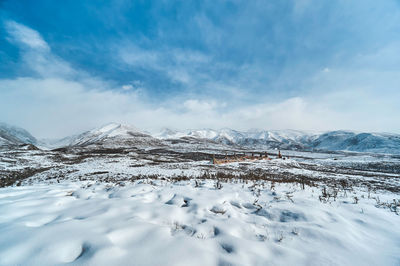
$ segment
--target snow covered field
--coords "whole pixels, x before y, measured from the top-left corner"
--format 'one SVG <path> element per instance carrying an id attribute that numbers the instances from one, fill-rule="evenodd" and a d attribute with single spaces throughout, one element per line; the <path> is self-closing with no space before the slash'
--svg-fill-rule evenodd
<path id="1" fill-rule="evenodd" d="M 125 182 L 123 186 L 92 181 L 74 182 L 65 181 L 58 184 L 37 184 L 29 186 L 1 188 L 0 193 L 0 265 L 59 265 L 71 263 L 75 265 L 400 265 L 400 217 L 386 208 L 377 208 L 375 196 L 385 200 L 391 200 L 389 196 L 360 193 L 340 193 L 336 200 L 320 201 L 321 192 L 319 188 L 306 186 L 304 190 L 297 184 L 290 184 L 263 182 L 245 182 L 221 183 L 222 188 L 218 188 L 215 180 L 192 180 L 175 182 L 149 179 L 132 182 Z M 356 203 L 354 199 L 356 194 L 360 200 Z"/>
<path id="2" fill-rule="evenodd" d="M 212 164 L 212 158 L 234 157 L 233 153 L 205 143 L 203 149 L 196 143 L 161 146 L 152 140 L 154 147 L 123 145 L 118 146 L 94 145 L 55 150 L 31 150 L 29 146 L 17 146 L 11 149 L 0 149 L 0 238 L 0 265 L 400 265 L 400 158 L 396 155 L 339 152 L 317 153 L 294 151 L 282 151 L 285 159 L 277 159 L 273 152 L 269 150 L 270 160 L 262 160 L 258 157 L 219 165 Z"/>

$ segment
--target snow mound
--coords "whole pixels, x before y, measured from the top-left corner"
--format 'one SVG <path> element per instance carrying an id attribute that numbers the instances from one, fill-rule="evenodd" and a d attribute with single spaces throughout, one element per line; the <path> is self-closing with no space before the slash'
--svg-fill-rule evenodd
<path id="1" fill-rule="evenodd" d="M 96 182 L 69 182 L 58 184 L 0 188 L 0 265 L 132 265 L 265 265 L 397 265 L 400 260 L 398 240 L 400 235 L 399 216 L 387 210 L 375 207 L 375 199 L 361 196 L 358 204 L 350 203 L 354 195 L 342 196 L 329 203 L 323 203 L 318 198 L 320 192 L 311 187 L 303 189 L 286 184 L 276 184 L 273 190 L 260 186 L 261 192 L 257 197 L 251 189 L 255 184 L 224 183 L 222 189 L 212 189 L 214 180 L 206 180 L 196 187 L 190 182 L 177 182 L 166 184 L 161 181 L 155 181 L 150 184 L 139 182 L 127 184 L 122 187 L 116 186 L 110 189 L 109 185 Z M 382 194 L 378 197 L 390 199 Z M 26 221 L 38 220 L 33 224 Z"/>

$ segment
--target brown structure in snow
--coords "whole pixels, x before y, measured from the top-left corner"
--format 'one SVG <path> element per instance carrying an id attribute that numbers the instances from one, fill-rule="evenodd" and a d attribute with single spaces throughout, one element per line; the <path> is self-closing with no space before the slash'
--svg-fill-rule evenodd
<path id="1" fill-rule="evenodd" d="M 264 153 L 259 153 L 259 156 L 255 156 L 256 153 L 252 152 L 250 156 L 245 153 L 241 156 L 237 156 L 235 152 L 234 155 L 230 157 L 227 155 L 222 159 L 216 159 L 214 154 L 212 160 L 213 164 L 221 164 L 235 162 L 246 161 L 265 160 L 271 160 L 266 152 Z"/>

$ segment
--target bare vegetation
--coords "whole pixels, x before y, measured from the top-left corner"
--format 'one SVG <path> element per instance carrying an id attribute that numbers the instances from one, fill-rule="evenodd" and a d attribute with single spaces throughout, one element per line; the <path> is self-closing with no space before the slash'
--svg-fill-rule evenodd
<path id="1" fill-rule="evenodd" d="M 51 151 L 31 150 L 21 150 L 17 149 L 0 151 L 0 187 L 15 186 L 32 183 L 36 180 L 43 180 L 49 182 L 61 182 L 66 179 L 89 180 L 115 184 L 122 186 L 126 182 L 135 182 L 139 180 L 150 183 L 156 179 L 171 182 L 192 181 L 194 188 L 202 186 L 202 180 L 215 180 L 214 188 L 218 190 L 224 189 L 224 183 L 235 183 L 250 184 L 249 188 L 257 199 L 267 186 L 273 193 L 276 184 L 284 183 L 293 185 L 301 189 L 316 188 L 321 191 L 319 198 L 320 202 L 329 203 L 337 201 L 340 196 L 349 196 L 355 191 L 364 191 L 368 193 L 368 198 L 378 191 L 400 193 L 400 164 L 394 156 L 392 161 L 384 160 L 389 156 L 383 157 L 381 161 L 371 162 L 354 162 L 343 160 L 330 160 L 321 164 L 315 159 L 299 156 L 290 156 L 299 159 L 288 163 L 280 164 L 268 161 L 263 161 L 264 167 L 259 167 L 252 160 L 235 162 L 234 166 L 229 164 L 213 165 L 212 158 L 232 160 L 240 156 L 251 154 L 255 158 L 262 157 L 264 153 L 238 151 L 229 153 L 217 150 L 203 151 L 190 151 L 170 150 L 166 148 L 148 149 L 148 150 L 135 147 L 107 148 L 99 146 L 91 149 L 80 147 L 55 149 Z M 111 168 L 103 167 L 82 173 L 79 165 L 94 162 L 100 162 L 111 165 L 125 160 L 127 168 L 133 169 L 145 167 L 159 167 L 163 169 L 190 169 L 194 164 L 200 174 L 196 176 L 188 175 L 184 173 L 165 176 L 161 174 L 131 174 L 124 172 L 124 168 Z M 386 208 L 399 215 L 399 200 L 395 199 L 391 202 L 381 202 L 378 197 L 376 204 L 378 208 Z M 278 200 L 285 199 L 294 203 L 292 195 L 288 192 L 286 195 L 276 196 Z M 351 200 L 353 204 L 358 204 L 363 197 L 354 194 Z M 268 155 L 275 158 L 276 154 L 270 153 Z M 344 153 L 337 153 L 339 158 Z M 34 158 L 40 159 L 37 163 Z"/>
<path id="2" fill-rule="evenodd" d="M 21 181 L 22 181 L 39 173 L 49 170 L 51 168 L 41 168 L 37 169 L 31 168 L 26 168 L 26 169 L 14 171 L 1 171 L 0 174 L 0 187 L 5 187 L 14 185 L 19 186 L 21 185 Z"/>

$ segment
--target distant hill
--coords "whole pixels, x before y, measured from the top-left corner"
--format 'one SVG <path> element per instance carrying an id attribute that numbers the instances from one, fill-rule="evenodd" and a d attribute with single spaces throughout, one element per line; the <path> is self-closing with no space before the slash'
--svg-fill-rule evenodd
<path id="1" fill-rule="evenodd" d="M 400 135 L 391 133 L 364 133 L 350 131 L 310 132 L 294 130 L 259 130 L 239 131 L 227 128 L 219 130 L 207 129 L 179 131 L 169 129 L 165 129 L 158 133 L 150 135 L 132 126 L 115 123 L 111 123 L 73 136 L 51 141 L 39 141 L 26 130 L 0 122 L 0 146 L 9 146 L 27 144 L 37 145 L 50 148 L 69 147 L 83 147 L 100 146 L 108 148 L 119 147 L 139 147 L 143 148 L 158 147 L 184 148 L 188 149 L 207 148 L 241 147 L 255 149 L 278 149 L 318 151 L 343 151 L 400 154 Z"/>
<path id="2" fill-rule="evenodd" d="M 153 135 L 154 137 L 166 140 L 177 139 L 189 137 L 193 138 L 206 139 L 229 145 L 237 145 L 254 148 L 275 148 L 295 150 L 315 150 L 338 151 L 372 152 L 383 153 L 400 154 L 400 135 L 388 133 L 360 133 L 349 131 L 334 131 L 322 133 L 300 131 L 294 130 L 278 130 L 270 131 L 262 130 L 238 131 L 230 129 L 214 130 L 210 129 L 190 130 L 181 132 L 165 129 L 159 133 Z"/>
<path id="3" fill-rule="evenodd" d="M 5 123 L 0 123 L 0 146 L 10 146 L 26 144 L 31 144 L 35 145 L 37 142 L 36 138 L 32 136 L 29 132 L 21 128 L 14 126 L 9 125 Z"/>

